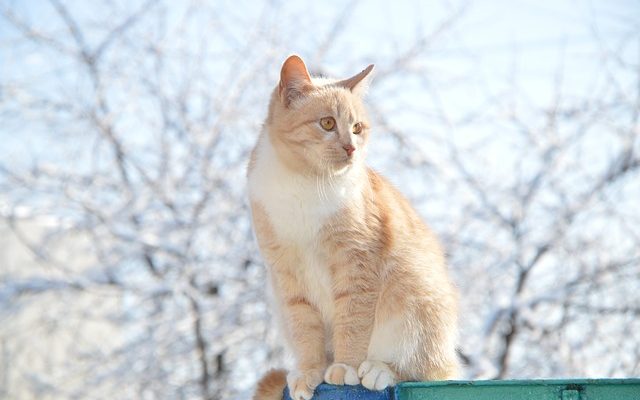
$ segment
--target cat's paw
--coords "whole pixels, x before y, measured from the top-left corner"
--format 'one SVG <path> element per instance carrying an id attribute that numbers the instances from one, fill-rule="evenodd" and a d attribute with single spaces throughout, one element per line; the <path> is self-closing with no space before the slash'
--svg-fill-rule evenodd
<path id="1" fill-rule="evenodd" d="M 370 390 L 382 390 L 390 386 L 394 386 L 396 382 L 396 378 L 394 373 L 385 362 L 371 360 L 367 360 L 362 363 L 358 369 L 358 375 L 362 380 L 362 385 Z"/>
<path id="2" fill-rule="evenodd" d="M 287 382 L 290 395 L 293 400 L 310 400 L 312 397 L 315 389 L 322 381 L 322 371 L 318 370 L 310 370 L 305 372 L 293 371 L 287 375 Z"/>
<path id="3" fill-rule="evenodd" d="M 335 385 L 358 385 L 360 382 L 357 372 L 354 367 L 343 363 L 333 363 L 326 371 L 324 377 L 324 382 Z"/>

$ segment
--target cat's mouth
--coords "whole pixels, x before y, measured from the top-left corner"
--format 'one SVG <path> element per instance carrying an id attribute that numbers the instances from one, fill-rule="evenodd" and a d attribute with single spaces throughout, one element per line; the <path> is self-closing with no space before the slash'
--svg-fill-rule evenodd
<path id="1" fill-rule="evenodd" d="M 347 154 L 343 155 L 332 157 L 331 164 L 342 167 L 346 165 L 350 165 L 353 164 L 355 158 L 354 154 L 346 155 Z"/>
<path id="2" fill-rule="evenodd" d="M 345 171 L 354 164 L 356 160 L 356 156 L 355 152 L 351 152 L 348 154 L 343 151 L 330 151 L 325 156 L 323 164 L 325 169 L 332 173 L 336 173 L 339 174 Z"/>

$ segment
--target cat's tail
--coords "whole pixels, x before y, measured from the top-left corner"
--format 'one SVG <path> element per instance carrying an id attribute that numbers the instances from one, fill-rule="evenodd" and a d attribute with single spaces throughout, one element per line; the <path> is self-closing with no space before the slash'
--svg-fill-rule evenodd
<path id="1" fill-rule="evenodd" d="M 256 391 L 252 400 L 283 400 L 283 391 L 286 385 L 286 371 L 281 369 L 271 369 L 258 382 Z"/>

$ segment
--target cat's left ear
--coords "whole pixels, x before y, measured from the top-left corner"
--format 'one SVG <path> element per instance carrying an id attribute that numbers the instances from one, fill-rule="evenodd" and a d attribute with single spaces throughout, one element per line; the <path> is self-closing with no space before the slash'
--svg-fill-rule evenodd
<path id="1" fill-rule="evenodd" d="M 313 88 L 310 76 L 306 67 L 302 59 L 296 55 L 291 55 L 285 61 L 281 70 L 281 77 L 279 85 L 279 95 L 285 106 L 289 107 L 292 101 L 299 97 L 303 96 L 307 92 Z"/>
<path id="2" fill-rule="evenodd" d="M 370 75 L 374 68 L 373 63 L 359 73 L 350 78 L 337 82 L 336 85 L 344 87 L 348 89 L 353 93 L 362 96 L 367 90 L 369 86 L 371 78 L 371 75 Z"/>

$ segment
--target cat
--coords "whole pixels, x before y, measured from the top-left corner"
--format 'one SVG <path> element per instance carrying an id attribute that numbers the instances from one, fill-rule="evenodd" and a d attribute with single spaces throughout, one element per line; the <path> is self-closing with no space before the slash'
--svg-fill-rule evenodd
<path id="1" fill-rule="evenodd" d="M 285 341 L 295 360 L 295 368 L 287 374 L 284 370 L 269 371 L 259 383 L 254 399 L 280 399 L 286 383 L 294 400 L 310 399 L 321 381 L 337 385 L 362 385 L 371 390 L 381 390 L 403 380 L 444 380 L 456 378 L 459 367 L 456 352 L 458 294 L 448 275 L 442 248 L 433 232 L 425 225 L 406 199 L 384 178 L 366 166 L 365 157 L 371 128 L 363 102 L 373 64 L 349 79 L 339 80 L 311 77 L 302 59 L 292 54 L 283 64 L 278 85 L 272 93 L 266 121 L 251 155 L 248 168 L 248 187 L 253 224 L 260 251 L 267 265 L 276 317 L 280 322 Z"/>

